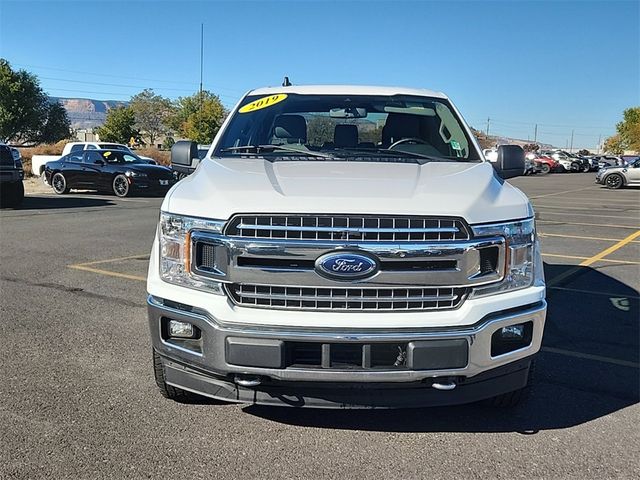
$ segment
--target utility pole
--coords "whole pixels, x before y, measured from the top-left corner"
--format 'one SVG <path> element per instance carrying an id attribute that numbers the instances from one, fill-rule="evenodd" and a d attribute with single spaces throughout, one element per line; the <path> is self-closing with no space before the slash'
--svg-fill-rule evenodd
<path id="1" fill-rule="evenodd" d="M 534 143 L 538 144 L 537 143 L 537 132 L 538 126 L 539 125 L 535 124 L 534 131 Z"/>
<path id="2" fill-rule="evenodd" d="M 598 139 L 597 148 L 597 153 L 600 154 L 601 152 L 601 142 L 602 134 L 600 134 Z"/>
<path id="3" fill-rule="evenodd" d="M 487 120 L 486 133 L 487 138 L 489 134 L 490 121 L 490 119 L 488 116 Z"/>
<path id="4" fill-rule="evenodd" d="M 573 149 L 574 135 L 574 131 L 572 128 L 571 135 L 571 140 L 570 153 L 573 153 Z"/>

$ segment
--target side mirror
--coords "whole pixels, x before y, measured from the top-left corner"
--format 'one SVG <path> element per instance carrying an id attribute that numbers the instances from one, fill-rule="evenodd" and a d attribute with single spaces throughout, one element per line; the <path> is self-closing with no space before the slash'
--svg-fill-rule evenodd
<path id="1" fill-rule="evenodd" d="M 501 178 L 506 179 L 524 175 L 525 169 L 525 154 L 523 148 L 517 145 L 502 145 L 498 147 L 497 160 L 493 165 L 497 173 Z"/>
<path id="2" fill-rule="evenodd" d="M 197 143 L 189 141 L 178 141 L 171 147 L 171 168 L 179 173 L 190 174 L 194 172 L 200 161 L 198 154 L 198 148 Z"/>

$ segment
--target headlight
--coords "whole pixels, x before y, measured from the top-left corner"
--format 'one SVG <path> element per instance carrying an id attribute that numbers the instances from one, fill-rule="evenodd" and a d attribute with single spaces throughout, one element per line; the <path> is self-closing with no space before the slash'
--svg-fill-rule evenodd
<path id="1" fill-rule="evenodd" d="M 147 178 L 148 176 L 146 173 L 134 171 L 126 171 L 125 174 L 126 176 L 134 178 Z"/>
<path id="2" fill-rule="evenodd" d="M 223 294 L 221 283 L 212 280 L 205 277 L 195 276 L 191 271 L 191 233 L 195 230 L 206 230 L 220 233 L 224 224 L 222 221 L 209 220 L 183 216 L 162 212 L 159 223 L 160 276 L 163 281 L 174 284 L 218 294 Z"/>
<path id="3" fill-rule="evenodd" d="M 496 294 L 526 288 L 533 285 L 544 286 L 544 275 L 537 237 L 535 230 L 535 221 L 532 217 L 521 221 L 472 227 L 475 236 L 479 237 L 488 236 L 504 236 L 506 240 L 506 269 L 504 279 L 497 283 L 475 288 L 471 296 L 477 297 Z"/>

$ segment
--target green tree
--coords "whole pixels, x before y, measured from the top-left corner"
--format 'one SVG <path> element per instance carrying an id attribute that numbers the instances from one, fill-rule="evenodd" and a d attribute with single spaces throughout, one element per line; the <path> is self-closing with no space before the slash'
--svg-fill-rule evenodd
<path id="1" fill-rule="evenodd" d="M 71 138 L 71 132 L 70 123 L 65 108 L 57 101 L 48 103 L 46 114 L 46 120 L 40 131 L 39 140 L 44 143 L 55 143 L 61 140 Z"/>
<path id="2" fill-rule="evenodd" d="M 624 153 L 625 148 L 624 143 L 622 138 L 618 133 L 606 139 L 604 143 L 604 150 L 605 152 L 617 155 Z"/>
<path id="3" fill-rule="evenodd" d="M 333 142 L 335 126 L 338 121 L 326 116 L 315 116 L 308 121 L 307 130 L 307 142 L 312 145 L 321 146 L 326 142 Z"/>
<path id="4" fill-rule="evenodd" d="M 68 137 L 70 133 L 68 128 L 69 124 L 66 112 L 58 103 L 51 104 L 49 99 L 42 89 L 36 76 L 24 70 L 14 71 L 7 60 L 0 58 L 0 138 L 4 140 L 19 144 L 34 143 L 42 141 L 54 142 Z"/>
<path id="5" fill-rule="evenodd" d="M 188 97 L 180 97 L 175 104 L 175 111 L 169 123 L 172 128 L 182 137 L 187 138 L 198 143 L 211 143 L 218 131 L 228 113 L 222 104 L 218 96 L 208 91 L 203 91 L 201 95 L 198 93 Z"/>
<path id="6" fill-rule="evenodd" d="M 626 150 L 640 151 L 640 107 L 627 108 L 623 113 L 623 120 L 616 125 L 617 132 L 620 136 Z"/>
<path id="7" fill-rule="evenodd" d="M 155 140 L 161 135 L 167 133 L 169 120 L 175 108 L 169 99 L 156 94 L 152 89 L 146 89 L 131 98 L 129 105 L 134 114 L 137 128 L 143 137 L 146 137 L 151 145 L 155 145 Z"/>
<path id="8" fill-rule="evenodd" d="M 640 152 L 640 107 L 631 107 L 623 111 L 623 120 L 616 125 L 617 133 L 605 140 L 604 147 L 604 151 L 616 154 L 622 154 L 626 150 L 630 150 Z"/>
<path id="9" fill-rule="evenodd" d="M 164 139 L 162 146 L 162 149 L 165 150 L 170 150 L 175 143 L 174 137 L 168 136 Z"/>
<path id="10" fill-rule="evenodd" d="M 131 138 L 139 138 L 139 132 L 136 128 L 135 114 L 130 107 L 118 107 L 108 111 L 104 124 L 95 130 L 101 141 L 127 144 Z"/>

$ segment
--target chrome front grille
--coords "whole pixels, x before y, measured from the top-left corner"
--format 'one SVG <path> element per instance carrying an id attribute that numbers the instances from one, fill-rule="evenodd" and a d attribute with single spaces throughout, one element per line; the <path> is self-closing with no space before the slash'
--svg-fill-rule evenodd
<path id="1" fill-rule="evenodd" d="M 225 234 L 232 237 L 275 239 L 368 242 L 431 242 L 465 240 L 470 238 L 469 230 L 461 219 L 451 218 L 403 216 L 347 215 L 246 215 L 240 214 L 233 217 L 226 226 Z"/>
<path id="2" fill-rule="evenodd" d="M 467 288 L 328 288 L 250 285 L 244 284 L 227 284 L 226 288 L 229 296 L 236 304 L 245 307 L 300 310 L 363 311 L 421 311 L 455 309 L 461 304 L 467 293 Z"/>

